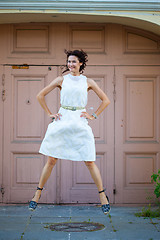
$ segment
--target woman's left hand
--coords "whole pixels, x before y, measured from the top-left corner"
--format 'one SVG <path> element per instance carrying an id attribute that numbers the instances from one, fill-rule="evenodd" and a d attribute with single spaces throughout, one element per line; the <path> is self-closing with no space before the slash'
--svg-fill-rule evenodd
<path id="1" fill-rule="evenodd" d="M 90 120 L 94 120 L 95 119 L 94 116 L 90 115 L 86 112 L 82 112 L 80 116 L 81 117 L 83 117 Z"/>

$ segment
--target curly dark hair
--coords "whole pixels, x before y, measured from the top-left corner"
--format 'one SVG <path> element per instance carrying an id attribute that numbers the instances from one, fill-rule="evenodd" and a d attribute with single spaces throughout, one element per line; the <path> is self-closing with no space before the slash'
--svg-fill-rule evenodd
<path id="1" fill-rule="evenodd" d="M 67 60 L 66 62 L 68 61 L 69 56 L 76 56 L 78 59 L 80 63 L 82 63 L 82 65 L 80 67 L 79 72 L 82 73 L 83 73 L 86 66 L 86 62 L 88 61 L 88 57 L 87 53 L 82 50 L 76 50 L 70 51 L 72 50 L 68 50 L 64 49 L 66 50 L 64 51 L 67 56 Z M 66 64 L 66 68 L 63 72 L 63 73 L 67 71 L 69 71 L 67 64 L 67 62 Z"/>

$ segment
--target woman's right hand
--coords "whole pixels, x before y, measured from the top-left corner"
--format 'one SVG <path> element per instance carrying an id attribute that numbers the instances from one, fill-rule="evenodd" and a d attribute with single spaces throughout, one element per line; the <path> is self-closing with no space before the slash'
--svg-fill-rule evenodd
<path id="1" fill-rule="evenodd" d="M 50 114 L 49 116 L 52 120 L 52 121 L 56 120 L 54 121 L 60 120 L 60 119 L 62 115 L 63 114 L 58 113 L 56 114 Z"/>

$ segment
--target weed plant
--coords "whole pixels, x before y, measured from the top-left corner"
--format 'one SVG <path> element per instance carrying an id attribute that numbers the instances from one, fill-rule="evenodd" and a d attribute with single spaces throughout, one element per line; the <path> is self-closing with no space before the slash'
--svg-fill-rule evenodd
<path id="1" fill-rule="evenodd" d="M 153 209 L 151 207 L 151 203 L 149 203 L 147 207 L 143 207 L 140 213 L 136 213 L 134 214 L 138 217 L 155 218 L 160 218 L 160 170 L 159 168 L 157 175 L 155 172 L 151 177 L 151 182 L 155 183 L 154 184 L 154 193 L 156 197 L 156 198 L 155 202 L 157 207 Z M 148 197 L 148 199 L 153 199 L 150 197 Z"/>

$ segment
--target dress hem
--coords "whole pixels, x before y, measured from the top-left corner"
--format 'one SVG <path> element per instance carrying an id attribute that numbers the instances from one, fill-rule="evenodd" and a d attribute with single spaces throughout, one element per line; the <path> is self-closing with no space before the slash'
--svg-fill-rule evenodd
<path id="1" fill-rule="evenodd" d="M 73 159 L 69 159 L 64 157 L 60 157 L 59 155 L 59 157 L 54 155 L 54 156 L 50 154 L 43 153 L 39 151 L 40 154 L 50 157 L 53 157 L 59 159 L 73 161 L 78 161 L 76 162 L 80 161 L 78 162 L 85 161 L 92 161 L 90 162 L 95 161 L 96 161 L 96 159 L 94 160 L 81 160 Z"/>

